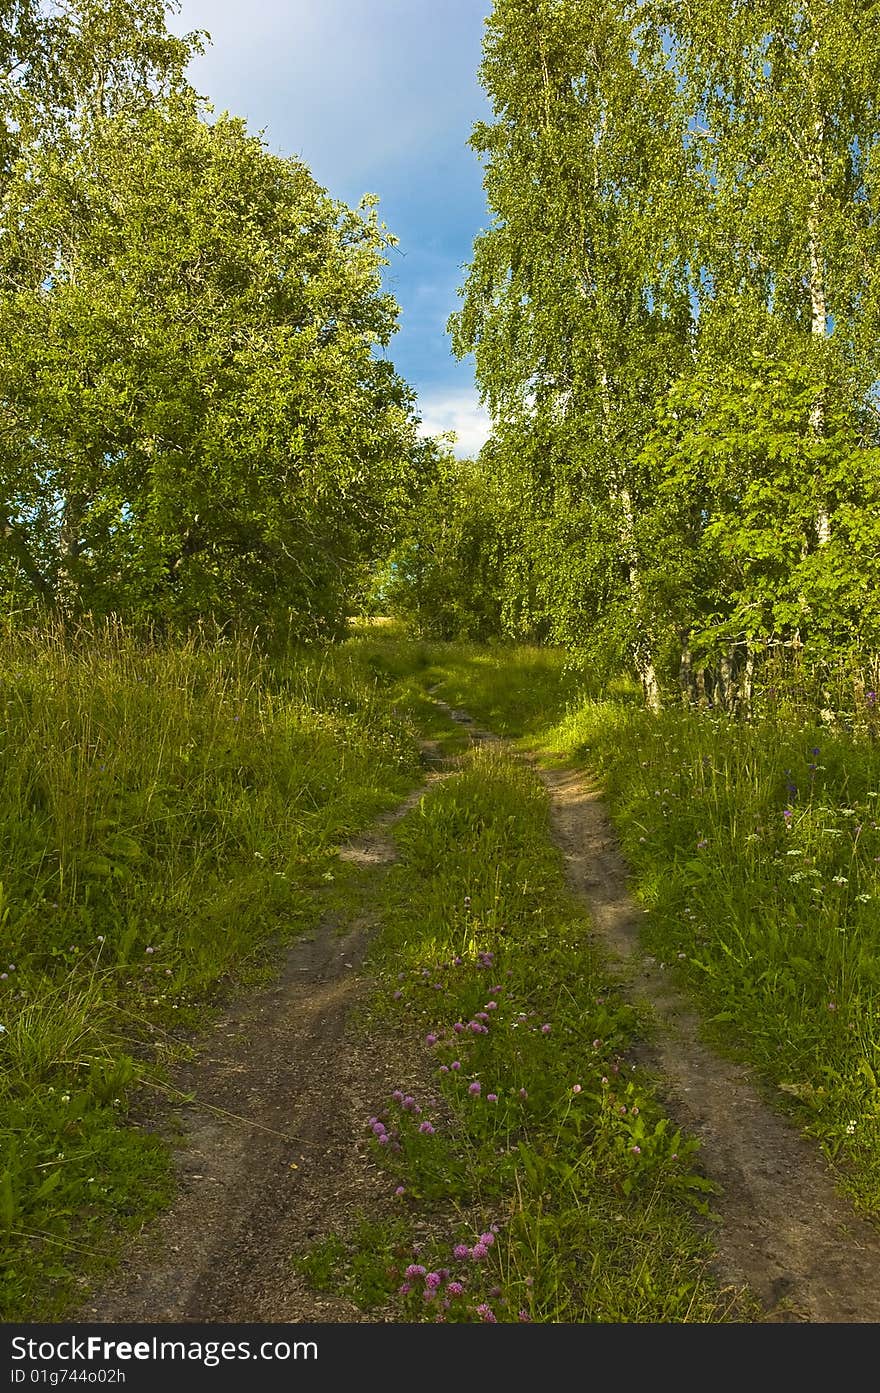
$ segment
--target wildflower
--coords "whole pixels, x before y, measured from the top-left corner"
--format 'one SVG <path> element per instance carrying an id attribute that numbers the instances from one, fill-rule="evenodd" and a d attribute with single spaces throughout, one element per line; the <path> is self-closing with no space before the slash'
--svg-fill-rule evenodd
<path id="1" fill-rule="evenodd" d="M 444 1075 L 449 1073 L 449 1067 L 445 1064 L 440 1066 L 439 1072 Z"/>
<path id="2" fill-rule="evenodd" d="M 578 1083 L 572 1086 L 572 1094 L 579 1094 L 582 1090 L 582 1086 Z"/>
<path id="3" fill-rule="evenodd" d="M 637 1156 L 641 1154 L 641 1149 L 638 1145 L 634 1145 L 631 1149 L 632 1154 Z"/>
<path id="4" fill-rule="evenodd" d="M 486 1303 L 481 1303 L 476 1309 L 482 1320 L 487 1323 L 497 1323 L 497 1319 L 490 1306 Z"/>
<path id="5" fill-rule="evenodd" d="M 488 1232 L 481 1234 L 479 1240 L 480 1244 L 490 1247 L 495 1243 L 495 1234 L 489 1230 Z"/>
<path id="6" fill-rule="evenodd" d="M 435 1129 L 429 1121 L 423 1121 L 419 1127 L 419 1132 L 423 1134 L 431 1136 L 435 1134 Z"/>
<path id="7" fill-rule="evenodd" d="M 453 1252 L 454 1257 L 458 1260 L 462 1260 L 470 1256 L 470 1250 L 467 1245 L 459 1244 L 454 1247 Z"/>
<path id="8" fill-rule="evenodd" d="M 380 1145 L 387 1145 L 390 1140 L 388 1134 L 383 1132 L 382 1134 L 377 1136 L 377 1140 Z"/>
<path id="9" fill-rule="evenodd" d="M 403 1104 L 404 1099 L 404 1095 L 401 1090 L 396 1090 L 391 1094 L 393 1101 Z"/>
<path id="10" fill-rule="evenodd" d="M 848 1135 L 852 1135 L 856 1129 L 856 1123 L 854 1120 L 850 1120 L 847 1124 L 845 1130 Z"/>
<path id="11" fill-rule="evenodd" d="M 478 1261 L 488 1256 L 489 1250 L 488 1246 L 481 1242 L 480 1242 L 475 1245 L 471 1251 L 471 1256 L 474 1260 Z"/>
<path id="12" fill-rule="evenodd" d="M 427 1286 L 423 1291 L 422 1296 L 424 1301 L 430 1301 L 434 1299 L 436 1295 L 436 1289 Z"/>
<path id="13" fill-rule="evenodd" d="M 145 954 L 153 954 L 155 951 L 154 947 L 148 946 L 145 950 Z"/>
<path id="14" fill-rule="evenodd" d="M 497 1102 L 498 1100 L 497 1094 L 493 1093 L 486 1094 L 487 1101 L 492 1102 Z"/>
<path id="15" fill-rule="evenodd" d="M 406 1269 L 404 1274 L 407 1279 L 411 1279 L 427 1275 L 426 1274 L 426 1269 L 424 1266 L 416 1264 L 410 1264 Z"/>
<path id="16" fill-rule="evenodd" d="M 407 1295 L 411 1290 L 411 1284 L 408 1282 L 404 1282 L 398 1289 L 400 1295 Z"/>
<path id="17" fill-rule="evenodd" d="M 425 1038 L 425 1042 L 428 1046 L 432 1046 L 436 1044 L 438 1039 L 437 1035 L 433 1033 L 429 1033 Z"/>
<path id="18" fill-rule="evenodd" d="M 401 999 L 403 995 L 402 991 L 399 988 L 392 993 L 392 999 L 396 1001 Z"/>
<path id="19" fill-rule="evenodd" d="M 528 1098 L 528 1094 L 526 1088 L 520 1088 L 519 1093 L 520 1098 L 524 1100 Z"/>
<path id="20" fill-rule="evenodd" d="M 478 1081 L 473 1081 L 469 1086 L 468 1091 L 470 1095 L 476 1096 L 481 1093 L 481 1083 Z"/>
<path id="21" fill-rule="evenodd" d="M 528 1311 L 524 1309 L 520 1309 L 518 1313 L 518 1320 L 521 1322 L 531 1322 L 531 1317 Z"/>
<path id="22" fill-rule="evenodd" d="M 377 1137 L 381 1137 L 386 1134 L 386 1129 L 383 1123 L 382 1123 L 375 1119 L 371 1125 L 371 1129 Z"/>
<path id="23" fill-rule="evenodd" d="M 458 1072 L 461 1068 L 461 1061 L 456 1060 L 451 1063 L 450 1068 L 454 1071 Z"/>
<path id="24" fill-rule="evenodd" d="M 544 1035 L 548 1035 L 551 1031 L 551 1024 L 546 1023 L 541 1026 L 541 1033 Z"/>
<path id="25" fill-rule="evenodd" d="M 454 1024 L 453 1028 L 454 1032 L 458 1034 L 462 1033 L 466 1029 L 463 1023 L 459 1021 Z"/>
<path id="26" fill-rule="evenodd" d="M 395 1196 L 399 1197 L 403 1196 L 406 1192 L 405 1188 L 402 1184 L 396 1187 L 394 1192 Z"/>
<path id="27" fill-rule="evenodd" d="M 447 1291 L 450 1296 L 456 1297 L 463 1294 L 464 1288 L 460 1282 L 456 1281 L 451 1281 L 447 1287 Z"/>
<path id="28" fill-rule="evenodd" d="M 428 1272 L 425 1278 L 426 1286 L 435 1290 L 441 1285 L 442 1278 L 439 1272 Z"/>
<path id="29" fill-rule="evenodd" d="M 709 845 L 708 840 L 704 838 L 697 842 L 697 849 L 704 849 Z"/>
<path id="30" fill-rule="evenodd" d="M 593 1039 L 592 1046 L 595 1051 L 601 1048 L 602 1042 L 600 1039 Z"/>
<path id="31" fill-rule="evenodd" d="M 414 1097 L 407 1095 L 402 1099 L 402 1106 L 404 1110 L 411 1111 L 415 1110 L 416 1105 Z"/>

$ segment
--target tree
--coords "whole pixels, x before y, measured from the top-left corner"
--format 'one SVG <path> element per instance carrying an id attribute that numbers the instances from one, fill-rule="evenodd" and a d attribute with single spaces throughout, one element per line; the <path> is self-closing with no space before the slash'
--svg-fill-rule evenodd
<path id="1" fill-rule="evenodd" d="M 696 452 L 689 466 L 676 445 L 674 476 L 691 499 L 695 457 L 705 461 L 699 546 L 704 558 L 713 546 L 723 570 L 734 556 L 741 559 L 728 577 L 729 615 L 711 614 L 718 635 L 746 645 L 756 638 L 808 644 L 817 652 L 867 638 L 874 623 L 861 600 L 879 579 L 869 517 L 875 491 L 877 420 L 872 401 L 880 369 L 878 346 L 880 278 L 877 175 L 880 156 L 880 6 L 860 0 L 763 0 L 750 4 L 694 2 L 666 7 L 674 69 L 691 111 L 688 140 L 696 158 L 692 239 L 699 311 L 695 379 L 703 395 L 700 408 L 692 391 L 671 434 Z M 853 581 L 848 601 L 841 585 L 845 576 Z"/>
<path id="2" fill-rule="evenodd" d="M 587 583 L 570 587 L 554 624 L 556 636 L 581 643 L 599 619 L 634 660 L 650 705 L 660 704 L 652 605 L 643 585 L 637 521 L 650 482 L 634 465 L 651 419 L 651 408 L 686 358 L 690 329 L 689 275 L 680 229 L 681 204 L 669 192 L 687 189 L 688 150 L 682 137 L 682 112 L 659 32 L 632 0 L 497 0 L 489 25 L 481 77 L 494 105 L 495 123 L 477 125 L 471 143 L 486 162 L 485 186 L 494 218 L 492 228 L 477 240 L 460 311 L 451 323 L 457 352 L 475 351 L 477 380 L 497 422 L 498 458 L 518 460 L 512 474 L 519 475 L 525 441 L 532 492 L 540 492 L 551 533 L 566 540 L 555 566 Z M 563 587 L 553 584 L 557 609 Z"/>
<path id="3" fill-rule="evenodd" d="M 292 617 L 298 633 L 333 632 L 371 560 L 383 552 L 432 448 L 417 439 L 411 392 L 376 350 L 388 346 L 398 311 L 379 281 L 389 240 L 369 200 L 357 211 L 333 201 L 299 162 L 274 156 L 236 120 L 203 121 L 185 92 L 161 105 L 123 110 L 88 123 L 62 159 L 53 143 L 41 144 L 14 174 L 7 191 L 8 231 L 0 246 L 15 287 L 0 300 L 0 352 L 8 369 L 0 403 L 5 447 L 0 478 L 7 532 L 6 567 L 65 613 L 87 609 L 187 620 L 204 613 L 253 621 Z"/>

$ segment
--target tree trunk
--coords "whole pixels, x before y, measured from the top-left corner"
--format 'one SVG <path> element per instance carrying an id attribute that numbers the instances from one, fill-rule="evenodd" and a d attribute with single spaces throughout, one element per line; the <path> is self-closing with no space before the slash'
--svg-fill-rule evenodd
<path id="1" fill-rule="evenodd" d="M 812 144 L 808 160 L 808 172 L 812 190 L 807 222 L 809 266 L 809 288 L 811 311 L 811 336 L 823 345 L 828 331 L 828 312 L 825 276 L 825 261 L 821 227 L 820 204 L 825 177 L 823 146 L 825 130 L 825 116 L 817 108 L 815 94 L 811 85 L 810 98 L 813 109 Z M 825 433 L 825 393 L 818 396 L 810 411 L 810 431 L 815 439 L 822 439 Z M 816 514 L 816 534 L 819 547 L 826 545 L 830 539 L 830 517 L 827 500 L 823 499 Z"/>
<path id="2" fill-rule="evenodd" d="M 19 529 L 11 520 L 4 509 L 0 509 L 0 533 L 12 552 L 13 558 L 42 601 L 52 604 L 54 597 L 51 585 L 42 574 L 33 559 L 26 541 Z"/>
<path id="3" fill-rule="evenodd" d="M 63 618 L 70 618 L 79 607 L 80 589 L 77 574 L 77 562 L 82 546 L 80 531 L 86 503 L 86 495 L 75 493 L 66 497 L 59 537 L 60 561 L 55 596 L 56 605 Z"/>
<path id="4" fill-rule="evenodd" d="M 679 673 L 679 682 L 682 704 L 686 709 L 691 706 L 694 696 L 694 682 L 692 666 L 692 653 L 690 648 L 685 642 L 682 646 Z"/>
<path id="5" fill-rule="evenodd" d="M 742 676 L 740 680 L 738 701 L 740 714 L 747 719 L 751 719 L 754 682 L 754 666 L 755 662 L 754 651 L 750 643 L 747 647 Z"/>

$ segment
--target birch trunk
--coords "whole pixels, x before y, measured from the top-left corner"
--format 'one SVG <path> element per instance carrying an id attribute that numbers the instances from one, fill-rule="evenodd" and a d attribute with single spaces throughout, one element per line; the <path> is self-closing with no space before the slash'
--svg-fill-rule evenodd
<path id="1" fill-rule="evenodd" d="M 811 197 L 807 221 L 809 268 L 809 288 L 811 311 L 811 334 L 814 340 L 824 343 L 828 332 L 828 313 L 820 207 L 824 176 L 823 144 L 825 131 L 825 117 L 816 107 L 815 95 L 812 90 L 810 94 L 814 112 L 812 131 L 813 142 L 808 161 Z M 810 411 L 810 430 L 814 438 L 821 439 L 825 433 L 825 395 L 820 394 Z M 827 503 L 824 499 L 816 514 L 816 534 L 819 547 L 826 545 L 830 539 L 830 518 Z"/>

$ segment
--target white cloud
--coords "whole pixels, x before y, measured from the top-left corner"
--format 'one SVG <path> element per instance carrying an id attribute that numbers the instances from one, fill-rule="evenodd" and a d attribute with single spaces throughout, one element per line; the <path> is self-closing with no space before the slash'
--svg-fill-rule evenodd
<path id="1" fill-rule="evenodd" d="M 420 398 L 419 407 L 422 417 L 422 423 L 419 433 L 424 436 L 452 431 L 456 434 L 455 454 L 460 458 L 470 458 L 475 457 L 491 433 L 491 420 L 487 411 L 479 402 L 476 391 L 431 394 Z"/>
<path id="2" fill-rule="evenodd" d="M 192 83 L 218 107 L 247 117 L 252 130 L 266 128 L 269 147 L 303 159 L 320 183 L 329 183 L 336 195 L 352 201 L 387 178 L 391 168 L 407 168 L 417 161 L 425 162 L 454 139 L 463 149 L 474 120 L 484 114 L 485 101 L 475 81 L 484 12 L 474 0 L 358 0 L 250 0 L 182 0 L 181 12 L 171 27 L 178 33 L 190 28 L 208 29 L 213 41 L 206 54 L 192 63 Z"/>

